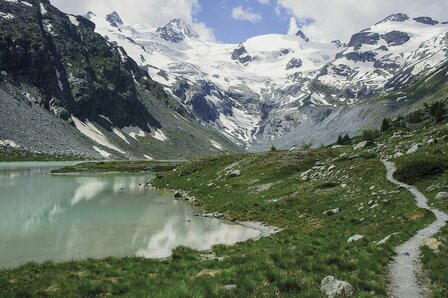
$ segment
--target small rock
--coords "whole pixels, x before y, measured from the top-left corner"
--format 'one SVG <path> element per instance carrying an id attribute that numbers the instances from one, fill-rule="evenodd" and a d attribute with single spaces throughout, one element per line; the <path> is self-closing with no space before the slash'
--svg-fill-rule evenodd
<path id="1" fill-rule="evenodd" d="M 178 190 L 176 190 L 174 196 L 174 198 L 181 198 L 182 196 L 182 192 Z"/>
<path id="2" fill-rule="evenodd" d="M 358 143 L 354 148 L 355 150 L 362 149 L 366 147 L 368 143 L 367 141 L 365 141 Z"/>
<path id="3" fill-rule="evenodd" d="M 448 199 L 448 192 L 439 192 L 435 197 L 436 200 L 447 199 Z"/>
<path id="4" fill-rule="evenodd" d="M 408 154 L 412 154 L 416 152 L 417 152 L 418 148 L 419 148 L 419 144 L 415 144 L 405 153 Z"/>
<path id="5" fill-rule="evenodd" d="M 425 240 L 424 239 L 423 246 L 429 247 L 428 248 L 433 251 L 438 251 L 440 246 L 443 244 L 440 242 L 435 238 L 429 238 Z"/>
<path id="6" fill-rule="evenodd" d="M 435 139 L 431 139 L 427 141 L 428 146 L 429 145 L 432 145 L 436 143 L 436 140 Z"/>
<path id="7" fill-rule="evenodd" d="M 355 235 L 351 237 L 346 241 L 349 243 L 356 242 L 361 240 L 365 237 L 361 235 Z"/>
<path id="8" fill-rule="evenodd" d="M 230 285 L 226 285 L 221 288 L 224 290 L 233 290 L 238 288 L 239 287 L 235 284 L 228 284 Z"/>
<path id="9" fill-rule="evenodd" d="M 404 154 L 400 152 L 396 152 L 393 157 L 395 158 L 399 158 L 403 156 Z"/>
<path id="10" fill-rule="evenodd" d="M 338 208 L 334 209 L 328 210 L 323 213 L 323 215 L 328 215 L 328 216 L 337 214 L 341 212 L 341 208 Z"/>
<path id="11" fill-rule="evenodd" d="M 354 287 L 347 282 L 338 280 L 335 277 L 331 276 L 326 276 L 321 282 L 320 288 L 322 292 L 324 292 L 329 298 L 340 297 L 349 297 L 354 295 Z"/>
<path id="12" fill-rule="evenodd" d="M 335 169 L 336 168 L 335 165 L 331 165 L 328 169 L 328 171 L 331 171 Z"/>
<path id="13" fill-rule="evenodd" d="M 227 176 L 230 178 L 238 177 L 241 176 L 241 171 L 239 170 L 232 170 L 227 172 Z"/>

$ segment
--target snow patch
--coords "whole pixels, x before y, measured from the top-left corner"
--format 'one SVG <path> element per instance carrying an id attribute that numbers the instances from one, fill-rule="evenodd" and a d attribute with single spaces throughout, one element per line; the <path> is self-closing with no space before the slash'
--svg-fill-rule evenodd
<path id="1" fill-rule="evenodd" d="M 47 11 L 43 3 L 40 3 L 40 10 L 42 15 L 44 15 L 48 12 Z"/>
<path id="2" fill-rule="evenodd" d="M 125 127 L 121 129 L 123 132 L 127 134 L 131 137 L 138 141 L 137 137 L 145 137 L 146 135 L 146 134 L 141 128 L 132 126 L 128 126 L 130 127 Z"/>
<path id="3" fill-rule="evenodd" d="M 72 15 L 68 15 L 68 17 L 71 23 L 76 26 L 79 26 L 79 22 L 76 17 Z"/>
<path id="4" fill-rule="evenodd" d="M 105 147 L 109 148 L 122 154 L 125 154 L 125 152 L 121 150 L 109 142 L 109 141 L 104 134 L 100 131 L 88 120 L 87 119 L 85 123 L 73 116 L 72 115 L 72 120 L 73 120 L 76 127 L 80 132 L 97 143 Z"/>
<path id="5" fill-rule="evenodd" d="M 105 120 L 111 124 L 113 124 L 111 120 L 107 117 L 103 115 L 99 114 L 101 115 L 98 116 Z"/>
<path id="6" fill-rule="evenodd" d="M 25 1 L 21 1 L 20 3 L 25 5 L 29 7 L 33 7 L 34 6 L 30 3 Z"/>
<path id="7" fill-rule="evenodd" d="M 126 138 L 124 134 L 117 128 L 113 128 L 113 130 L 114 134 L 115 134 L 123 140 L 128 144 L 130 144 L 128 140 Z"/>
<path id="8" fill-rule="evenodd" d="M 0 146 L 9 146 L 13 148 L 20 148 L 20 146 L 18 144 L 11 140 L 0 140 Z"/>
<path id="9" fill-rule="evenodd" d="M 148 125 L 148 126 L 150 129 L 151 130 L 150 135 L 154 138 L 160 141 L 164 142 L 168 140 L 168 137 L 160 130 L 159 129 L 153 128 Z"/>
<path id="10" fill-rule="evenodd" d="M 6 13 L 0 12 L 0 18 L 9 19 L 14 19 L 15 17 L 15 16 L 9 13 Z"/>
<path id="11" fill-rule="evenodd" d="M 100 154 L 102 156 L 106 158 L 108 158 L 112 155 L 106 151 L 99 148 L 95 146 L 92 146 L 94 150 Z"/>
<path id="12" fill-rule="evenodd" d="M 54 34 L 53 27 L 53 25 L 49 22 L 51 21 L 47 19 L 43 19 L 45 20 L 42 20 L 42 24 L 44 31 L 52 35 Z"/>
<path id="13" fill-rule="evenodd" d="M 210 140 L 210 142 L 212 145 L 213 146 L 218 149 L 218 150 L 223 151 L 223 148 L 221 144 L 213 140 Z"/>

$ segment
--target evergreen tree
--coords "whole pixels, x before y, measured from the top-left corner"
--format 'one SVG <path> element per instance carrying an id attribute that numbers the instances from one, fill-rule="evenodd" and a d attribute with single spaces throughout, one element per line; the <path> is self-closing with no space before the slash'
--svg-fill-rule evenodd
<path id="1" fill-rule="evenodd" d="M 388 118 L 384 118 L 382 122 L 381 128 L 381 132 L 385 132 L 389 130 L 391 127 L 391 123 L 389 119 Z"/>

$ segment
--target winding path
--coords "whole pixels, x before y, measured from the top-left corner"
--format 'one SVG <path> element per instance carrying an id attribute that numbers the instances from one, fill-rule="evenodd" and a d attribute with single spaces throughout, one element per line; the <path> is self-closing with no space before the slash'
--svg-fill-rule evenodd
<path id="1" fill-rule="evenodd" d="M 448 215 L 441 211 L 428 206 L 427 199 L 417 188 L 398 181 L 392 176 L 396 170 L 395 166 L 391 161 L 382 160 L 387 170 L 387 179 L 393 183 L 409 190 L 414 196 L 417 202 L 417 207 L 429 210 L 434 213 L 437 219 L 430 225 L 422 230 L 418 231 L 416 235 L 395 249 L 396 255 L 391 263 L 389 268 L 390 272 L 391 284 L 389 290 L 389 297 L 406 298 L 416 298 L 429 296 L 430 290 L 419 283 L 419 276 L 421 276 L 420 247 L 424 240 L 433 236 L 445 225 L 448 220 Z"/>

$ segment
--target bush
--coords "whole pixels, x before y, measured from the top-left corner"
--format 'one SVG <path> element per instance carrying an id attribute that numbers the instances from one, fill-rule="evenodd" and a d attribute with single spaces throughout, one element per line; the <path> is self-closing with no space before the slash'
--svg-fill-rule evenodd
<path id="1" fill-rule="evenodd" d="M 379 135 L 378 131 L 376 130 L 364 130 L 362 133 L 362 139 L 365 141 L 367 141 L 368 145 L 372 145 L 376 142 L 375 141 Z"/>
<path id="2" fill-rule="evenodd" d="M 391 127 L 391 123 L 389 119 L 388 118 L 384 118 L 382 122 L 381 128 L 381 132 L 385 132 L 389 130 Z"/>
<path id="3" fill-rule="evenodd" d="M 430 115 L 433 117 L 436 122 L 441 122 L 445 117 L 447 113 L 446 109 L 445 108 L 444 103 L 440 101 L 437 101 L 431 104 L 425 104 L 425 107 Z"/>
<path id="4" fill-rule="evenodd" d="M 370 159 L 377 158 L 377 153 L 375 151 L 371 150 L 367 150 L 362 152 L 358 155 L 362 158 L 366 160 Z"/>
<path id="5" fill-rule="evenodd" d="M 351 140 L 348 134 L 344 135 L 346 136 L 339 135 L 336 143 L 338 145 L 346 145 L 351 144 Z"/>
<path id="6" fill-rule="evenodd" d="M 410 184 L 414 184 L 425 179 L 426 178 L 444 173 L 448 168 L 448 157 L 426 157 L 418 159 L 407 161 L 398 167 L 396 172 L 394 173 L 394 177 L 398 180 L 405 183 Z"/>
<path id="7" fill-rule="evenodd" d="M 273 152 L 277 151 L 276 147 L 273 145 L 272 144 L 270 151 Z"/>

